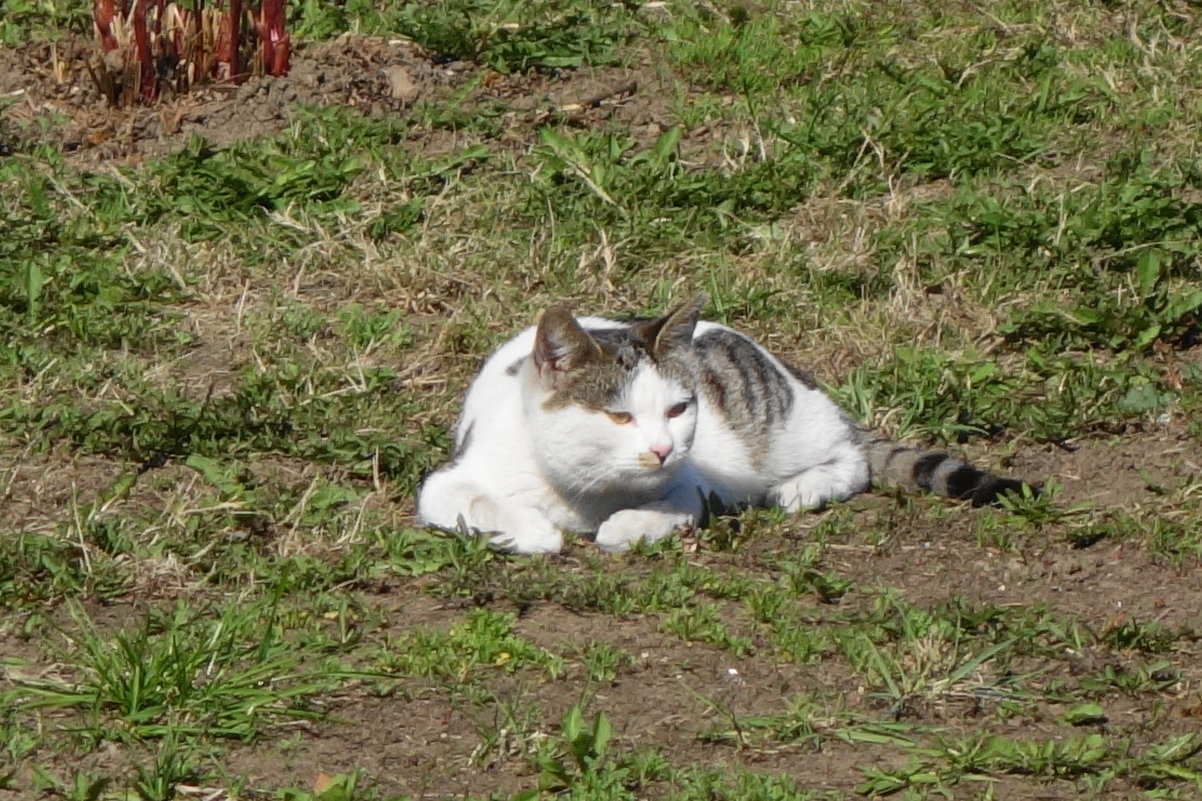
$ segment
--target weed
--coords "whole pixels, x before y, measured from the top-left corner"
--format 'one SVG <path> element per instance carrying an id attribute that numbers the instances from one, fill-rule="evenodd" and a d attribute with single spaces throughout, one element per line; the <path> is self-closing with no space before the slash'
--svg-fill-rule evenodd
<path id="1" fill-rule="evenodd" d="M 605 712 L 599 712 L 594 719 L 591 726 L 586 726 L 581 708 L 573 705 L 569 710 L 562 721 L 562 732 L 567 754 L 571 759 L 571 763 L 566 763 L 560 758 L 546 758 L 541 761 L 540 789 L 553 790 L 570 787 L 573 783 L 572 769 L 582 776 L 598 771 L 607 755 L 612 729 Z"/>
<path id="2" fill-rule="evenodd" d="M 634 657 L 624 650 L 603 641 L 594 641 L 587 644 L 582 651 L 580 657 L 585 669 L 589 681 L 598 684 L 608 684 L 613 682 L 624 672 L 630 669 L 635 663 Z"/>
<path id="3" fill-rule="evenodd" d="M 1104 630 L 1098 638 L 1101 642 L 1117 650 L 1135 650 L 1147 653 L 1159 653 L 1171 650 L 1178 636 L 1161 625 L 1154 622 L 1145 622 L 1134 620 L 1127 620 Z"/>
<path id="4" fill-rule="evenodd" d="M 544 714 L 537 704 L 530 703 L 529 696 L 531 688 L 519 684 L 515 689 L 501 693 L 485 690 L 478 693 L 470 691 L 465 694 L 473 696 L 471 707 L 465 713 L 473 718 L 479 741 L 471 756 L 473 762 L 485 766 L 497 764 L 514 757 L 526 757 L 539 759 L 546 748 L 546 735 L 538 729 Z"/>
<path id="5" fill-rule="evenodd" d="M 0 43 L 11 47 L 27 40 L 30 31 L 48 34 L 57 39 L 70 34 L 82 34 L 90 25 L 90 10 L 59 0 L 14 0 L 7 4 L 5 18 L 0 21 Z"/>
<path id="6" fill-rule="evenodd" d="M 755 747 L 762 748 L 773 742 L 816 748 L 821 747 L 826 719 L 820 716 L 818 706 L 814 698 L 804 695 L 799 695 L 789 699 L 786 712 L 780 714 L 739 716 L 728 708 L 723 708 L 706 699 L 712 709 L 720 709 L 724 714 L 724 722 L 701 734 L 700 739 L 707 742 L 734 744 L 737 748 Z"/>
<path id="7" fill-rule="evenodd" d="M 0 545 L 0 587 L 3 591 L 4 603 L 8 608 L 16 608 L 33 602 L 61 596 L 65 594 L 86 592 L 94 586 L 93 579 L 97 577 L 96 566 L 87 563 L 78 544 L 53 536 L 20 533 L 6 537 Z M 122 582 L 118 581 L 113 589 L 119 590 Z"/>
<path id="8" fill-rule="evenodd" d="M 812 621 L 796 618 L 785 617 L 777 620 L 768 636 L 777 654 L 784 660 L 800 664 L 810 664 L 820 661 L 833 647 L 830 630 L 812 625 Z"/>
<path id="9" fill-rule="evenodd" d="M 396 14 L 393 24 L 405 35 L 412 38 L 443 59 L 466 59 L 503 73 L 536 69 L 549 69 L 580 66 L 584 63 L 603 64 L 612 60 L 614 47 L 625 38 L 628 25 L 621 10 L 590 2 L 517 4 L 508 0 L 444 0 L 433 4 L 407 6 Z"/>
<path id="10" fill-rule="evenodd" d="M 498 669 L 512 672 L 525 667 L 535 668 L 554 678 L 562 673 L 564 666 L 561 658 L 533 645 L 513 633 L 513 616 L 476 608 L 464 620 L 445 633 L 418 629 L 404 635 L 398 642 L 385 648 L 379 656 L 381 669 L 386 673 L 393 674 L 439 677 L 457 683 L 466 682 L 481 670 Z"/>
<path id="11" fill-rule="evenodd" d="M 133 791 L 141 801 L 169 801 L 177 796 L 177 786 L 187 781 L 194 784 L 198 774 L 192 757 L 176 743 L 173 734 L 169 734 L 159 743 L 157 752 L 149 765 L 137 767 L 137 776 L 133 783 Z"/>
<path id="12" fill-rule="evenodd" d="M 677 780 L 679 788 L 669 797 L 674 801 L 740 801 L 753 798 L 768 801 L 834 801 L 844 796 L 836 791 L 812 791 L 800 789 L 793 777 L 782 774 L 767 774 L 744 770 L 705 766 L 699 768 Z"/>
<path id="13" fill-rule="evenodd" d="M 164 617 L 148 615 L 139 627 L 118 631 L 111 639 L 86 617 L 75 614 L 76 630 L 65 631 L 82 672 L 74 681 L 24 681 L 7 695 L 21 711 L 60 710 L 77 712 L 100 739 L 193 738 L 201 736 L 250 740 L 274 721 L 293 718 L 314 718 L 320 715 L 304 703 L 323 686 L 318 677 L 301 670 L 301 657 L 288 646 L 274 625 L 263 625 L 261 616 L 272 612 L 261 605 L 229 608 L 214 620 L 207 620 L 182 603 Z M 184 765 L 175 761 L 173 749 L 166 749 L 163 770 L 143 778 L 158 783 L 157 775 L 173 776 Z"/>
<path id="14" fill-rule="evenodd" d="M 734 657 L 744 657 L 753 652 L 754 647 L 750 638 L 732 634 L 728 625 L 721 621 L 718 605 L 713 604 L 704 604 L 693 607 L 683 607 L 670 612 L 663 625 L 666 630 L 687 641 L 708 643 L 731 652 Z"/>

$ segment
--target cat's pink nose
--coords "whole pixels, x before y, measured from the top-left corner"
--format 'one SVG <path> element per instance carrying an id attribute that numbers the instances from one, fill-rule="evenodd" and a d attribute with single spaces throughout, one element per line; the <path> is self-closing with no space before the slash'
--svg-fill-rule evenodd
<path id="1" fill-rule="evenodd" d="M 658 443 L 650 446 L 651 451 L 659 460 L 662 465 L 671 453 L 674 447 L 669 443 Z"/>

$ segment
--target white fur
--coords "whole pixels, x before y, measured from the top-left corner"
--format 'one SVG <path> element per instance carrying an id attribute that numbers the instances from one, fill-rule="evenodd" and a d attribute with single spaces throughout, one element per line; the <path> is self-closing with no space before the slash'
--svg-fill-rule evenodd
<path id="1" fill-rule="evenodd" d="M 533 350 L 536 329 L 529 328 L 502 346 L 488 359 L 469 390 L 456 433 L 456 451 L 468 442 L 458 459 L 427 477 L 418 496 L 418 515 L 426 526 L 486 533 L 496 545 L 523 553 L 557 552 L 562 546 L 562 532 L 595 533 L 595 543 L 608 550 L 625 550 L 640 539 L 654 541 L 702 518 L 704 499 L 714 494 L 723 504 L 781 505 L 792 511 L 844 499 L 868 487 L 869 475 L 864 455 L 853 441 L 849 424 L 829 397 L 791 378 L 794 400 L 790 417 L 772 437 L 767 453 L 754 455 L 700 392 L 682 415 L 668 419 L 665 411 L 691 394 L 647 364 L 639 369 L 620 405 L 634 420 L 620 425 L 606 415 L 572 406 L 549 411 L 541 404 L 549 396 L 530 357 L 514 376 L 506 370 Z M 586 328 L 622 327 L 621 323 L 590 317 L 577 319 Z M 699 322 L 693 336 L 722 327 L 712 322 Z M 672 448 L 661 466 L 651 449 Z"/>

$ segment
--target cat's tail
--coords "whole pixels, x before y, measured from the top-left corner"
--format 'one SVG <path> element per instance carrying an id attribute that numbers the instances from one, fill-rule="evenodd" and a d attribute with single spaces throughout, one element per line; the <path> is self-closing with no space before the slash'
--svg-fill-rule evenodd
<path id="1" fill-rule="evenodd" d="M 949 498 L 970 500 L 974 507 L 997 504 L 1000 496 L 1007 492 L 1022 494 L 1025 487 L 1029 493 L 1039 494 L 1039 487 L 1017 479 L 995 475 L 946 452 L 906 446 L 874 432 L 859 429 L 860 444 L 868 460 L 871 483 L 876 486 L 893 486 L 909 492 L 928 491 Z"/>

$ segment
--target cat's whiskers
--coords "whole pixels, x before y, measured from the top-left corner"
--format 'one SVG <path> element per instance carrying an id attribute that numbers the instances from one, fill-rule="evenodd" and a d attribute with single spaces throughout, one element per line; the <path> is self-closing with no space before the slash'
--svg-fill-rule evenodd
<path id="1" fill-rule="evenodd" d="M 634 480 L 653 475 L 659 472 L 650 470 L 638 464 L 637 469 L 621 469 L 613 471 L 598 472 L 584 475 L 585 481 L 573 482 L 561 488 L 568 491 L 566 498 L 571 501 L 576 502 L 583 500 L 599 486 L 606 482 L 613 483 Z"/>
<path id="2" fill-rule="evenodd" d="M 570 496 L 570 500 L 574 501 L 578 501 L 582 499 L 603 481 L 612 477 L 605 473 L 601 473 L 594 476 L 589 480 L 579 485 L 579 488 L 575 489 Z M 571 490 L 573 488 L 567 487 Z"/>

